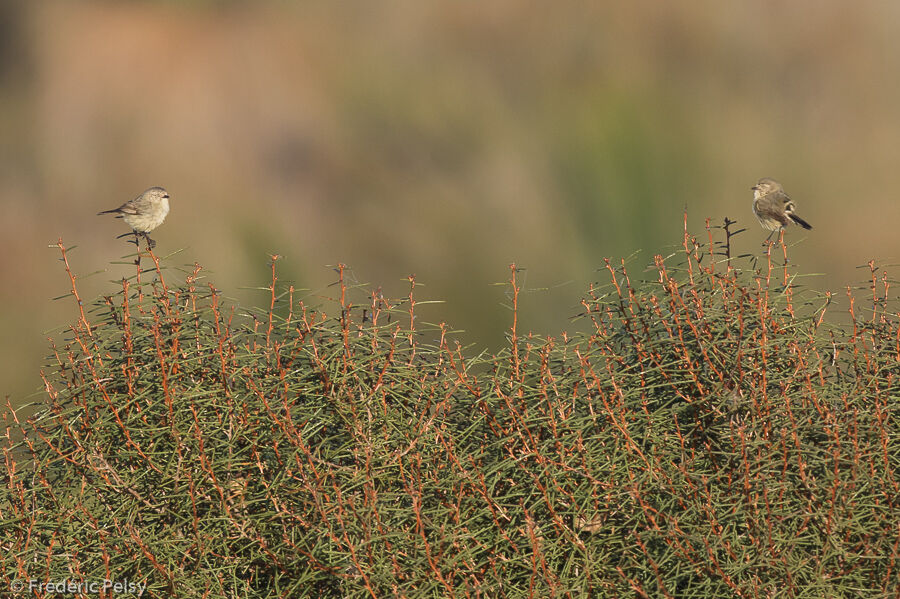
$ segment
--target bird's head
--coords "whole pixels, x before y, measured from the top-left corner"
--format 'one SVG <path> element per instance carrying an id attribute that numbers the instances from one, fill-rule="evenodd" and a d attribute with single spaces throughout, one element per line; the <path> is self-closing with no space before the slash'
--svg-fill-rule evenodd
<path id="1" fill-rule="evenodd" d="M 762 178 L 751 188 L 754 192 L 754 197 L 758 197 L 766 195 L 773 192 L 782 190 L 782 186 L 776 181 L 770 178 Z"/>

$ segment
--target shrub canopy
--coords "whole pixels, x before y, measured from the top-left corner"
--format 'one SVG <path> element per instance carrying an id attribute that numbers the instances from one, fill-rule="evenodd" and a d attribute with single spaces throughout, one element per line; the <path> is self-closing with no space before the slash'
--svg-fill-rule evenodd
<path id="1" fill-rule="evenodd" d="M 712 239 L 702 244 L 686 233 L 682 250 L 654 261 L 643 281 L 634 280 L 624 262 L 606 261 L 603 284 L 593 284 L 582 299 L 576 333 L 545 338 L 523 333 L 517 320 L 519 289 L 514 265 L 509 283 L 512 311 L 507 348 L 493 355 L 460 347 L 448 325 L 419 322 L 414 278 L 407 298 L 388 300 L 375 291 L 347 285 L 341 266 L 333 300 L 313 309 L 278 284 L 274 260 L 265 306 L 246 310 L 227 304 L 196 267 L 178 284 L 151 252 L 154 267 L 122 282 L 117 292 L 83 307 L 62 246 L 80 318 L 53 348 L 53 361 L 45 372 L 46 407 L 27 423 L 6 422 L 23 440 L 5 447 L 6 476 L 0 509 L 3 588 L 18 580 L 116 580 L 146 583 L 145 597 L 888 597 L 900 592 L 898 382 L 900 329 L 887 278 L 871 265 L 870 307 L 864 313 L 851 295 L 846 331 L 829 323 L 830 296 L 804 291 L 787 265 L 785 246 L 770 247 L 758 268 L 739 268 Z"/>

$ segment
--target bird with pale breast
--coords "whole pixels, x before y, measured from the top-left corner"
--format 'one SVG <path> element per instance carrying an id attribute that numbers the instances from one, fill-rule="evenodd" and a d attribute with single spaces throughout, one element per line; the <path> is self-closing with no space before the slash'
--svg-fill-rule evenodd
<path id="1" fill-rule="evenodd" d="M 169 211 L 169 194 L 163 187 L 151 187 L 135 198 L 114 209 L 100 212 L 99 215 L 113 213 L 117 218 L 121 218 L 133 229 L 132 233 L 125 233 L 118 238 L 134 234 L 137 242 L 137 236 L 142 234 L 150 248 L 155 247 L 156 242 L 149 237 L 148 233 L 163 223 Z"/>
<path id="2" fill-rule="evenodd" d="M 754 195 L 752 209 L 760 224 L 766 230 L 771 231 L 769 239 L 775 231 L 780 231 L 791 224 L 797 224 L 807 230 L 812 229 L 811 225 L 794 213 L 795 207 L 794 203 L 784 190 L 781 184 L 770 178 L 761 178 L 753 188 Z"/>

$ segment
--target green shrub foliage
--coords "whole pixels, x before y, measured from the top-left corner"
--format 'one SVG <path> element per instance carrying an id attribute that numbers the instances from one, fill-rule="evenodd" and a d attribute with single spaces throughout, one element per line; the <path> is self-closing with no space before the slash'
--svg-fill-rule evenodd
<path id="1" fill-rule="evenodd" d="M 582 300 L 573 333 L 547 338 L 522 333 L 518 317 L 519 288 L 514 265 L 508 287 L 512 305 L 507 348 L 494 355 L 460 347 L 448 326 L 420 323 L 413 277 L 408 297 L 396 301 L 348 283 L 340 266 L 333 296 L 314 309 L 277 282 L 275 260 L 264 307 L 247 310 L 228 304 L 196 267 L 179 285 L 151 252 L 154 267 L 123 281 L 117 292 L 83 308 L 63 245 L 59 243 L 80 311 L 78 321 L 54 347 L 54 361 L 45 372 L 46 407 L 26 424 L 7 414 L 6 476 L 1 510 L 4 589 L 17 580 L 127 580 L 146 583 L 146 597 L 895 597 L 900 591 L 898 384 L 900 330 L 887 279 L 872 265 L 865 309 L 852 297 L 841 329 L 830 315 L 831 296 L 805 292 L 790 269 L 783 244 L 768 248 L 757 267 L 720 255 L 711 227 L 708 242 L 685 235 L 683 248 L 634 276 L 624 262 L 607 262 Z"/>

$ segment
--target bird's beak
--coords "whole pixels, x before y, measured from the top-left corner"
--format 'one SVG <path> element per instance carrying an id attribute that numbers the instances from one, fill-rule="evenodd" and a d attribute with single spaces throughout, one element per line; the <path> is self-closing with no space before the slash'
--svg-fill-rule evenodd
<path id="1" fill-rule="evenodd" d="M 757 187 L 756 185 L 751 187 L 751 190 L 756 191 L 758 190 L 758 185 Z"/>

